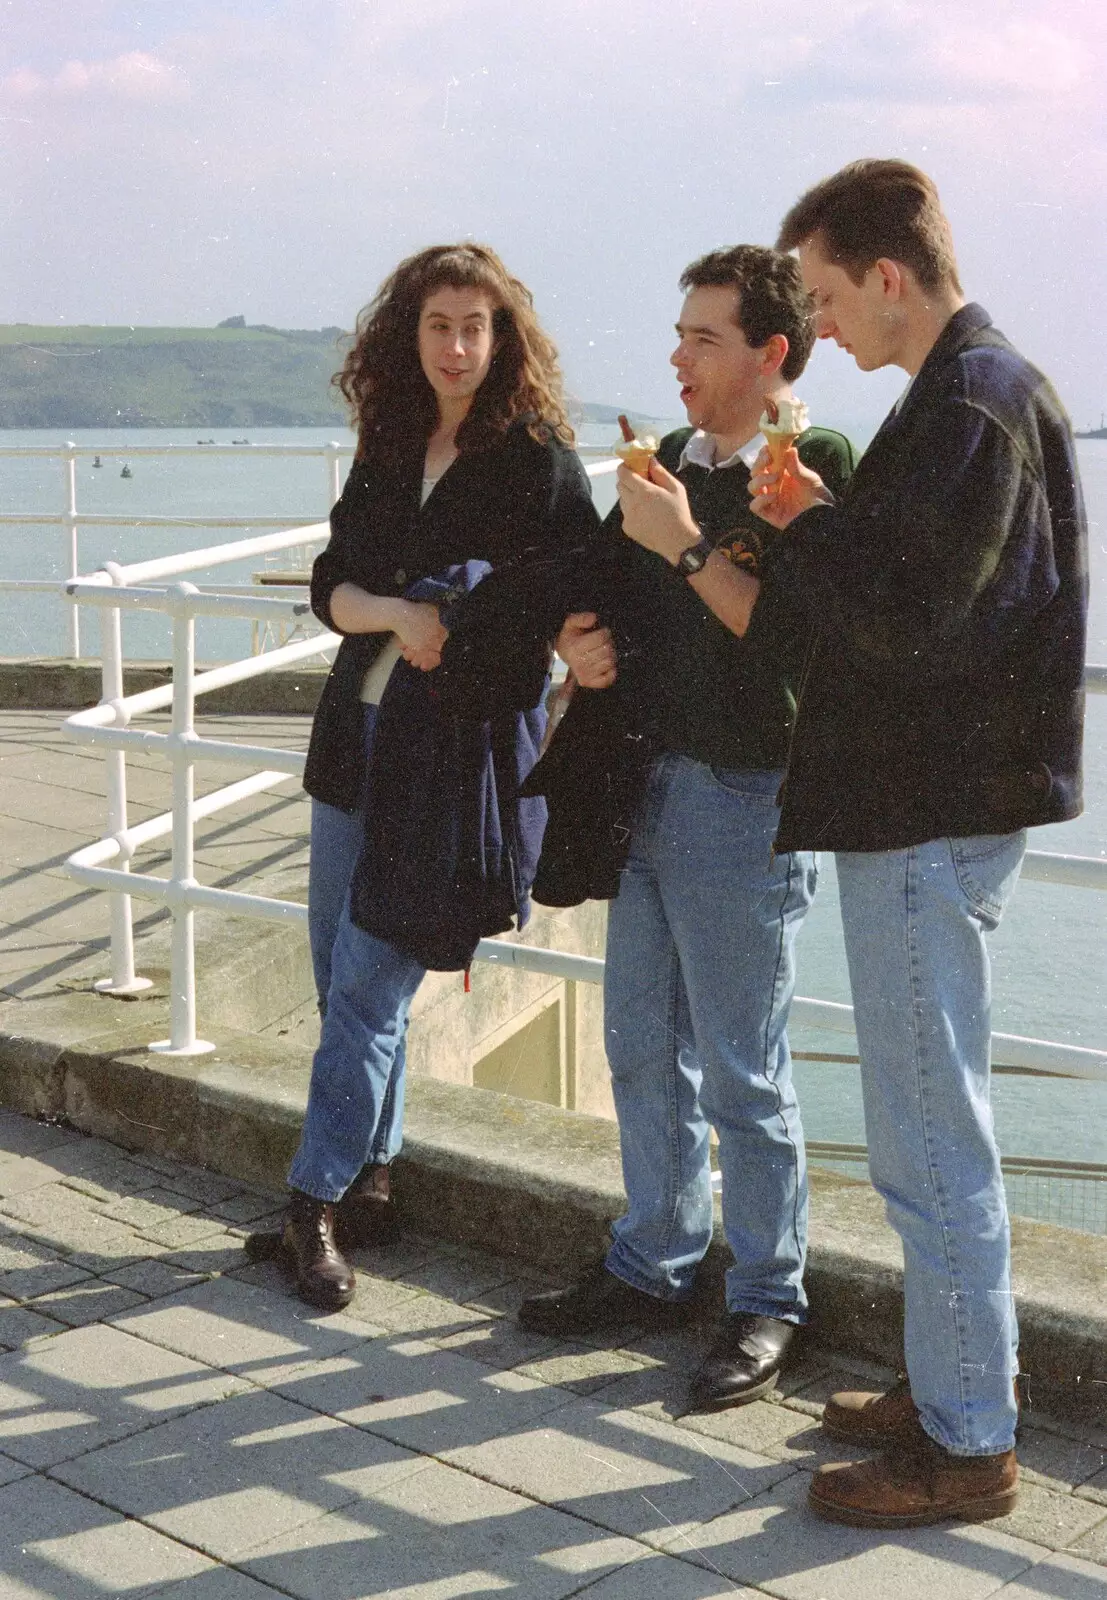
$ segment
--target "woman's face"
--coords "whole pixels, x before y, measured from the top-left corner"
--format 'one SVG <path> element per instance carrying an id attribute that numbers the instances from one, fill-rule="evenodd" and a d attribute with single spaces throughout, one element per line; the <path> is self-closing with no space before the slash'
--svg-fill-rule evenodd
<path id="1" fill-rule="evenodd" d="M 494 303 L 485 290 L 445 287 L 430 292 L 423 304 L 418 324 L 418 348 L 421 367 L 442 408 L 443 403 L 465 402 L 465 410 L 487 375 L 494 355 L 493 322 Z"/>

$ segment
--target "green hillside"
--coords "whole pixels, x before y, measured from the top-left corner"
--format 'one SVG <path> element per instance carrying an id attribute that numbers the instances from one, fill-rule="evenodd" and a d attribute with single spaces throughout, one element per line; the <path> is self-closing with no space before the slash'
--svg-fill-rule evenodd
<path id="1" fill-rule="evenodd" d="M 0 327 L 0 427 L 55 427 L 156 426 L 163 427 L 324 426 L 345 420 L 343 406 L 328 380 L 341 363 L 341 330 L 295 331 L 239 326 L 214 328 L 40 327 L 17 324 Z"/>
<path id="2" fill-rule="evenodd" d="M 193 328 L 0 325 L 0 428 L 206 427 L 327 426 L 346 421 L 346 410 L 329 379 L 342 363 L 346 339 L 341 329 L 281 330 L 263 325 L 248 327 L 238 317 L 213 329 Z M 618 408 L 583 403 L 572 408 L 577 421 L 615 423 Z"/>

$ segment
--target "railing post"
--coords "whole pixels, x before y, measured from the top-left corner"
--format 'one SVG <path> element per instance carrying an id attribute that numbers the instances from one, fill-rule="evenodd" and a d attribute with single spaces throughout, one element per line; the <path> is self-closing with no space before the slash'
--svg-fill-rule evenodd
<path id="1" fill-rule="evenodd" d="M 109 893 L 112 977 L 95 982 L 99 992 L 117 995 L 133 994 L 151 987 L 151 980 L 135 975 L 131 896 L 114 890 Z M 102 703 L 114 706 L 116 726 L 129 723 L 124 697 L 123 662 L 121 631 L 121 607 L 101 607 Z M 121 847 L 120 866 L 123 871 L 130 871 L 131 848 L 127 840 L 128 824 L 125 751 L 110 748 L 105 752 L 109 834 L 119 839 Z M 123 580 L 118 563 L 108 562 L 105 567 L 115 586 L 122 586 Z"/>
<path id="2" fill-rule="evenodd" d="M 76 444 L 67 440 L 61 451 L 65 473 L 66 493 L 66 509 L 63 525 L 67 533 L 66 550 L 68 569 L 68 578 L 72 580 L 79 576 L 78 526 L 77 513 Z M 67 641 L 69 657 L 76 659 L 80 656 L 79 619 L 78 603 L 74 600 L 69 603 L 67 623 Z"/>
<path id="3" fill-rule="evenodd" d="M 203 1054 L 214 1049 L 214 1044 L 196 1038 L 194 912 L 184 896 L 194 883 L 193 805 L 194 801 L 194 718 L 195 620 L 188 601 L 198 592 L 195 585 L 182 581 L 168 591 L 168 607 L 173 617 L 173 686 L 171 750 L 173 770 L 172 864 L 168 899 L 173 913 L 170 985 L 170 1039 L 150 1044 L 151 1051 L 175 1055 Z"/>
<path id="4" fill-rule="evenodd" d="M 331 441 L 325 446 L 324 454 L 327 477 L 328 511 L 337 502 L 341 494 L 340 456 L 341 446 L 337 441 Z"/>

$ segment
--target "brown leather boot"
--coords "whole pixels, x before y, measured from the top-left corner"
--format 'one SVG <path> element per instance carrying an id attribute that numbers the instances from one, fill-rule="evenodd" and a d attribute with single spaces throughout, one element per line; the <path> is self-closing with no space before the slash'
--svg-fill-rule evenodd
<path id="1" fill-rule="evenodd" d="M 846 1391 L 836 1393 L 826 1402 L 822 1420 L 823 1428 L 834 1437 L 853 1444 L 881 1446 L 887 1443 L 903 1429 L 916 1421 L 917 1415 L 906 1374 L 901 1373 L 892 1387 L 886 1392 Z"/>
<path id="2" fill-rule="evenodd" d="M 853 1526 L 888 1529 L 923 1526 L 948 1520 L 981 1521 L 1006 1515 L 1017 1504 L 1018 1469 L 1014 1449 L 988 1456 L 954 1456 L 928 1437 L 917 1421 L 899 1430 L 890 1448 L 880 1457 L 857 1464 L 824 1466 L 815 1473 L 809 1492 L 809 1507 L 824 1519 Z"/>
<path id="3" fill-rule="evenodd" d="M 332 1311 L 340 1309 L 350 1303 L 355 1291 L 355 1278 L 352 1270 L 339 1251 L 334 1235 L 334 1206 L 300 1191 L 292 1190 L 283 1225 L 282 1240 L 283 1252 L 295 1267 L 298 1292 L 307 1303 Z"/>
<path id="4" fill-rule="evenodd" d="M 338 1242 L 343 1249 L 386 1247 L 396 1243 L 400 1235 L 395 1207 L 390 1198 L 390 1167 L 386 1164 L 367 1163 L 335 1207 L 335 1231 Z"/>
<path id="5" fill-rule="evenodd" d="M 826 1402 L 822 1420 L 823 1428 L 833 1436 L 851 1444 L 883 1448 L 905 1428 L 909 1429 L 917 1423 L 917 1414 L 906 1373 L 900 1372 L 893 1386 L 887 1392 L 845 1391 L 836 1393 Z M 1016 1407 L 1021 1414 L 1022 1398 L 1017 1378 L 1013 1389 Z"/>

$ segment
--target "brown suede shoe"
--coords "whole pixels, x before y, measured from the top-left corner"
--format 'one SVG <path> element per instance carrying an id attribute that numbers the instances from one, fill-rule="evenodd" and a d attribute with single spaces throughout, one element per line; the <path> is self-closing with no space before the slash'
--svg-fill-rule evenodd
<path id="1" fill-rule="evenodd" d="M 915 1423 L 917 1416 L 906 1374 L 900 1373 L 894 1385 L 887 1392 L 845 1391 L 836 1393 L 826 1402 L 822 1420 L 823 1428 L 834 1437 L 853 1444 L 880 1447 L 887 1443 L 903 1429 Z"/>
<path id="2" fill-rule="evenodd" d="M 333 1233 L 334 1207 L 300 1191 L 292 1190 L 283 1225 L 282 1244 L 284 1253 L 295 1268 L 298 1292 L 306 1302 L 330 1311 L 341 1309 L 353 1299 L 356 1284 L 353 1271 L 340 1253 Z"/>
<path id="3" fill-rule="evenodd" d="M 917 1414 L 906 1373 L 900 1372 L 893 1386 L 887 1392 L 845 1391 L 836 1393 L 826 1402 L 822 1420 L 823 1428 L 834 1437 L 854 1445 L 883 1448 L 902 1431 L 917 1425 Z M 1013 1389 L 1016 1407 L 1021 1415 L 1022 1397 L 1017 1378 Z"/>
<path id="4" fill-rule="evenodd" d="M 350 1249 L 391 1246 L 399 1240 L 399 1227 L 395 1209 L 390 1197 L 390 1167 L 386 1164 L 367 1163 L 335 1207 L 335 1235 L 341 1249 Z"/>
<path id="5" fill-rule="evenodd" d="M 969 1457 L 953 1455 L 931 1440 L 916 1421 L 901 1430 L 883 1456 L 854 1465 L 823 1466 L 814 1475 L 808 1498 L 811 1509 L 823 1519 L 853 1526 L 884 1529 L 924 1526 L 948 1520 L 981 1521 L 1003 1516 L 1015 1508 L 1018 1492 L 1018 1469 L 1014 1449 L 993 1455 Z"/>

